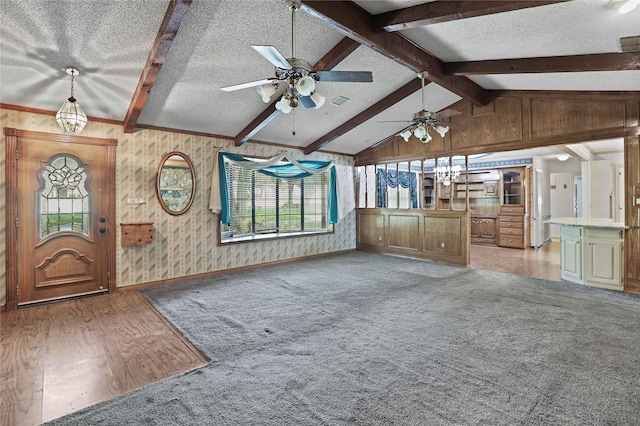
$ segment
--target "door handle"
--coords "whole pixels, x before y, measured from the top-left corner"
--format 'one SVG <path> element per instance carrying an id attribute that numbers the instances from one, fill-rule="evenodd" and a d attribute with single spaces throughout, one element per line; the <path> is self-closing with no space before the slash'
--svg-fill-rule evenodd
<path id="1" fill-rule="evenodd" d="M 100 233 L 104 233 L 106 232 L 106 228 L 100 228 L 99 231 Z"/>

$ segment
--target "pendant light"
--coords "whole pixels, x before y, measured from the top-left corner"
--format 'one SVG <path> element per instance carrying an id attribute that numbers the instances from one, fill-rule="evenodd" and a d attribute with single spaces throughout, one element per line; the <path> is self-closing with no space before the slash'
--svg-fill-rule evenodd
<path id="1" fill-rule="evenodd" d="M 74 67 L 66 67 L 65 72 L 71 76 L 71 95 L 58 111 L 56 114 L 56 121 L 65 133 L 69 133 L 80 134 L 87 123 L 87 117 L 86 115 L 74 97 L 74 77 L 79 75 L 79 70 Z"/>

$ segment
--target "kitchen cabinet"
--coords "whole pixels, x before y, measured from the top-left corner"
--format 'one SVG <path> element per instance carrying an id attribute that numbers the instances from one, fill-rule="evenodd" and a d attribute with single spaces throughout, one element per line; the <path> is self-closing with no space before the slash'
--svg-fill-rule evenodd
<path id="1" fill-rule="evenodd" d="M 604 219 L 577 218 L 569 217 L 550 219 L 547 223 L 562 225 L 561 236 L 561 278 L 568 281 L 595 287 L 617 290 L 623 290 L 623 252 L 624 230 L 629 228 L 622 224 Z"/>
<path id="2" fill-rule="evenodd" d="M 485 217 L 471 216 L 471 244 L 496 245 L 496 227 L 497 217 Z"/>

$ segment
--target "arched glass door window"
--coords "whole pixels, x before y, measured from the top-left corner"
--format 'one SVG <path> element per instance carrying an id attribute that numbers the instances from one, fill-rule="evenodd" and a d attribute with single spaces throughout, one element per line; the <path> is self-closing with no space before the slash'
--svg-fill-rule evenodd
<path id="1" fill-rule="evenodd" d="M 89 236 L 89 195 L 86 189 L 86 183 L 87 175 L 85 169 L 74 158 L 67 156 L 59 156 L 54 158 L 42 169 L 41 176 L 43 186 L 39 194 L 39 209 L 40 239 L 59 232 L 74 232 Z"/>

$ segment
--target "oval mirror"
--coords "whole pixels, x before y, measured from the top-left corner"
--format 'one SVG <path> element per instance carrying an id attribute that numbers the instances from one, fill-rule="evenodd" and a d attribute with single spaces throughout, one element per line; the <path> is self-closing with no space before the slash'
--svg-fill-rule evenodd
<path id="1" fill-rule="evenodd" d="M 172 215 L 179 215 L 185 213 L 192 204 L 195 192 L 195 173 L 193 165 L 190 160 L 185 154 L 178 152 L 168 152 L 162 159 L 159 165 L 156 176 L 156 194 L 162 208 L 168 213 Z"/>

